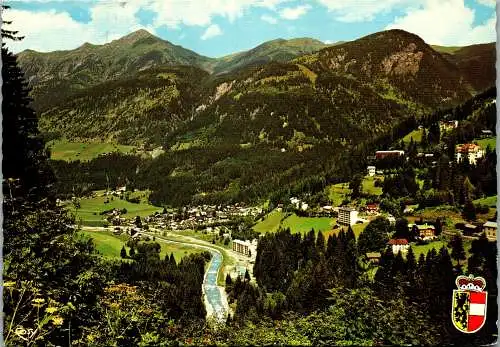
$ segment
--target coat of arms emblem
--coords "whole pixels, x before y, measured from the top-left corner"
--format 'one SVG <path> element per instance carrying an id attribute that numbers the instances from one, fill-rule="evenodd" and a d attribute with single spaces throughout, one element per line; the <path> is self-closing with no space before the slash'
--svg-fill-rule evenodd
<path id="1" fill-rule="evenodd" d="M 457 277 L 455 282 L 458 289 L 453 290 L 452 313 L 451 317 L 454 325 L 458 330 L 464 333 L 474 333 L 480 330 L 483 326 L 486 320 L 487 300 L 487 292 L 485 291 L 486 283 L 485 279 L 481 277 L 474 277 L 473 275 L 465 276 L 462 275 Z"/>

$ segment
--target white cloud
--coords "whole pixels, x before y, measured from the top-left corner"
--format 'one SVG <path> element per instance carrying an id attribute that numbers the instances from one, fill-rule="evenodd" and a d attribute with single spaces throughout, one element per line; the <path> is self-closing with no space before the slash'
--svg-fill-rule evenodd
<path id="1" fill-rule="evenodd" d="M 396 18 L 393 23 L 387 26 L 387 29 L 402 29 L 416 34 L 423 38 L 428 44 L 447 45 L 457 45 L 459 46 L 496 41 L 496 33 L 495 29 L 496 21 L 496 16 L 492 17 L 482 24 L 474 25 L 475 15 L 474 10 L 466 6 L 463 0 L 427 0 L 423 7 L 418 9 L 408 10 L 404 16 Z"/>
<path id="2" fill-rule="evenodd" d="M 127 6 L 118 8 L 119 4 L 99 4 L 91 8 L 90 13 L 91 20 L 87 23 L 75 21 L 68 13 L 51 10 L 39 12 L 11 9 L 2 14 L 6 20 L 12 20 L 11 30 L 18 30 L 20 35 L 26 37 L 21 42 L 7 42 L 7 44 L 15 53 L 28 48 L 40 51 L 62 50 L 73 49 L 86 42 L 97 44 L 102 44 L 123 36 L 139 29 L 145 29 L 154 34 L 155 28 L 141 25 L 135 15 L 139 7 Z"/>
<path id="3" fill-rule="evenodd" d="M 217 36 L 222 35 L 222 31 L 218 25 L 216 24 L 212 24 L 207 28 L 201 37 L 202 40 L 206 40 Z"/>
<path id="4" fill-rule="evenodd" d="M 496 0 L 477 0 L 477 3 L 487 6 L 492 7 L 494 8 L 496 5 Z"/>
<path id="5" fill-rule="evenodd" d="M 145 8 L 152 10 L 157 13 L 154 25 L 157 26 L 166 25 L 171 28 L 178 27 L 180 24 L 204 26 L 211 24 L 213 16 L 221 16 L 226 18 L 231 22 L 243 16 L 244 12 L 253 7 L 257 7 L 271 9 L 275 9 L 277 5 L 288 0 L 208 0 L 204 1 L 196 0 L 135 0 L 144 3 Z"/>
<path id="6" fill-rule="evenodd" d="M 291 20 L 295 20 L 304 15 L 311 9 L 311 5 L 302 5 L 292 8 L 284 8 L 284 9 L 280 11 L 280 17 L 284 19 Z"/>
<path id="7" fill-rule="evenodd" d="M 267 14 L 261 16 L 261 20 L 266 22 L 270 24 L 276 24 L 278 22 L 277 19 L 269 15 L 265 15 Z"/>
<path id="8" fill-rule="evenodd" d="M 48 51 L 64 49 L 73 49 L 86 42 L 97 44 L 102 44 L 123 36 L 133 31 L 143 28 L 154 34 L 156 29 L 164 25 L 171 29 L 179 28 L 181 24 L 192 26 L 211 26 L 214 16 L 222 16 L 232 21 L 244 15 L 245 11 L 257 7 L 275 11 L 277 5 L 290 0 L 145 0 L 128 0 L 118 1 L 100 0 L 81 0 L 89 4 L 91 17 L 89 22 L 83 23 L 72 19 L 68 12 L 57 10 L 33 11 L 10 9 L 3 16 L 8 20 L 13 20 L 12 30 L 19 30 L 21 36 L 25 36 L 24 41 L 7 44 L 15 53 L 28 48 L 43 51 Z M 153 23 L 149 26 L 141 25 L 136 13 L 141 9 L 150 10 L 156 13 Z"/>
<path id="9" fill-rule="evenodd" d="M 328 11 L 334 14 L 336 20 L 344 22 L 354 22 L 369 21 L 374 19 L 376 15 L 389 12 L 395 9 L 405 8 L 409 6 L 417 7 L 426 0 L 316 0 L 321 4 L 327 7 Z"/>

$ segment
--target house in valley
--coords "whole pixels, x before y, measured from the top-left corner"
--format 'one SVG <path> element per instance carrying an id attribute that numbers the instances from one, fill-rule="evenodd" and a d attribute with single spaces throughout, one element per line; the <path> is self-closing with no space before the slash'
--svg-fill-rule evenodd
<path id="1" fill-rule="evenodd" d="M 379 264 L 381 256 L 381 253 L 377 252 L 369 252 L 365 254 L 369 262 L 375 264 Z"/>
<path id="2" fill-rule="evenodd" d="M 497 224 L 497 222 L 493 222 L 489 221 L 483 224 L 483 230 L 486 236 L 489 240 L 496 240 Z"/>
<path id="3" fill-rule="evenodd" d="M 375 176 L 376 172 L 376 167 L 374 166 L 367 166 L 367 172 L 368 176 L 372 177 Z"/>
<path id="4" fill-rule="evenodd" d="M 404 156 L 405 152 L 402 150 L 390 150 L 386 151 L 376 151 L 375 156 L 377 160 L 383 159 L 386 158 L 395 158 Z"/>
<path id="5" fill-rule="evenodd" d="M 470 164 L 475 165 L 477 164 L 477 160 L 483 157 L 485 153 L 485 152 L 479 145 L 471 143 L 467 143 L 469 144 L 457 145 L 456 147 L 456 151 L 455 155 L 457 163 L 461 162 L 466 156 L 468 159 Z"/>
<path id="6" fill-rule="evenodd" d="M 391 239 L 390 241 L 389 239 L 388 245 L 391 246 L 392 250 L 393 253 L 396 254 L 401 251 L 403 253 L 408 251 L 409 247 L 409 243 L 407 239 Z"/>

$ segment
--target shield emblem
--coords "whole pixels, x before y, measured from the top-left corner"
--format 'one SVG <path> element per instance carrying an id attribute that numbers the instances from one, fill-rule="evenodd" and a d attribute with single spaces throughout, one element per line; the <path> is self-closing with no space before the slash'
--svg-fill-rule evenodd
<path id="1" fill-rule="evenodd" d="M 455 327 L 460 331 L 464 333 L 474 333 L 480 330 L 483 326 L 486 320 L 487 300 L 487 292 L 483 290 L 486 284 L 484 279 L 480 277 L 475 278 L 472 276 L 467 277 L 463 276 L 459 276 L 456 281 L 458 289 L 453 291 L 452 310 L 452 321 Z"/>

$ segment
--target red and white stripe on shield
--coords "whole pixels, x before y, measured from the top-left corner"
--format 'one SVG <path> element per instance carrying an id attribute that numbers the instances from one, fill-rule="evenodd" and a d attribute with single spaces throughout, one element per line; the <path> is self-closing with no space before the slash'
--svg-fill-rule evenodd
<path id="1" fill-rule="evenodd" d="M 467 332 L 472 333 L 477 331 L 482 328 L 485 322 L 486 316 L 487 292 L 470 292 L 469 303 L 470 305 L 469 310 Z"/>

